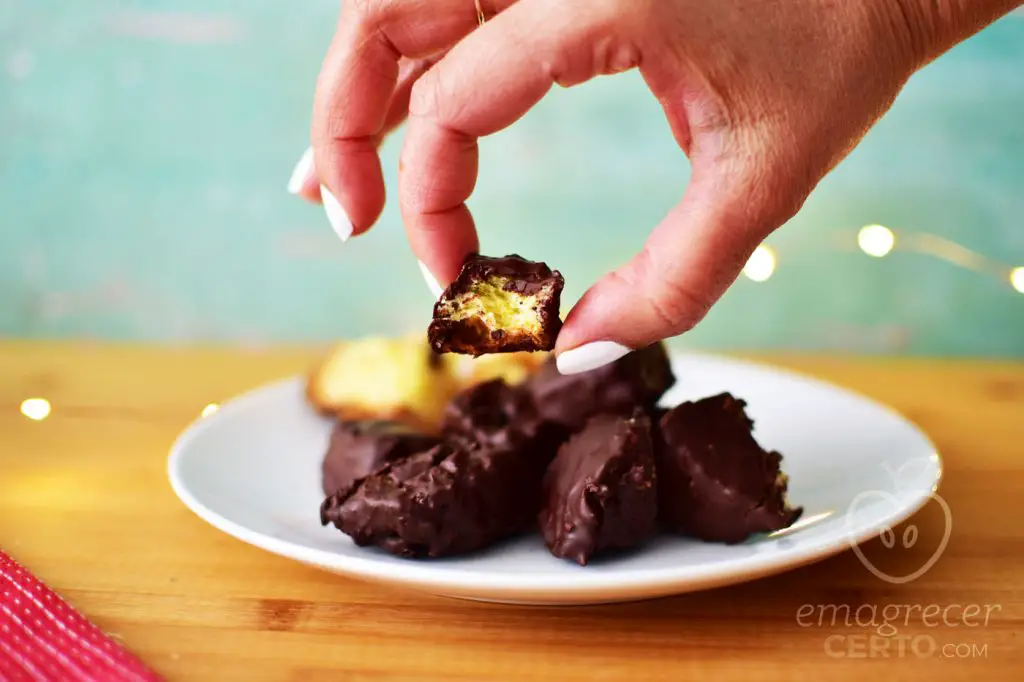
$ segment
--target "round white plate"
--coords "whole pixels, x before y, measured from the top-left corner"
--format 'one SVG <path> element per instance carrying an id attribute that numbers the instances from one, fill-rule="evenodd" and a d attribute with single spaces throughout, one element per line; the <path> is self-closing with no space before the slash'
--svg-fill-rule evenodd
<path id="1" fill-rule="evenodd" d="M 436 560 L 413 560 L 394 557 L 373 548 L 360 548 L 334 528 L 319 525 L 320 467 L 331 423 L 313 413 L 303 399 L 303 380 L 296 378 L 260 388 L 227 403 L 220 410 L 190 426 L 173 446 L 168 467 L 173 490 L 189 508 L 216 528 L 252 545 L 320 568 L 358 578 L 411 587 L 437 594 L 489 601 L 542 604 L 602 603 L 656 597 L 747 581 L 816 561 L 857 545 L 909 517 L 930 499 L 941 477 L 941 459 L 925 435 L 892 410 L 840 388 L 802 376 L 737 360 L 689 353 L 672 358 L 678 385 L 665 396 L 665 405 L 727 391 L 746 400 L 760 444 L 783 453 L 791 502 L 806 509 L 795 527 L 734 546 L 704 543 L 677 537 L 661 537 L 638 551 L 581 567 L 550 556 L 538 534 L 520 538 L 470 556 Z"/>

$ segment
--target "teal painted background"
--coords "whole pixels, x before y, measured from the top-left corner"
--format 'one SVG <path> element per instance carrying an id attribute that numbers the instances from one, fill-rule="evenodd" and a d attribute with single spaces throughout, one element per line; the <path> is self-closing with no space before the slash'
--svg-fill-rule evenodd
<path id="1" fill-rule="evenodd" d="M 341 245 L 319 210 L 284 192 L 292 165 L 305 147 L 313 84 L 338 9 L 334 0 L 204 0 L 148 1 L 0 0 L 0 336 L 261 344 L 408 331 L 426 323 L 431 302 L 404 239 L 393 200 L 373 233 Z M 1024 16 L 1012 15 L 960 46 L 914 78 L 893 109 L 845 163 L 825 180 L 797 217 L 769 241 L 780 255 L 777 273 L 764 284 L 741 279 L 702 325 L 682 340 L 689 346 L 716 349 L 787 348 L 889 353 L 1024 356 L 1024 298 L 1001 276 L 980 274 L 921 254 L 896 253 L 872 260 L 855 249 L 855 231 L 867 222 L 935 233 L 1008 265 L 1024 265 Z M 639 77 L 629 74 L 554 93 L 516 126 L 482 143 L 481 179 L 472 201 L 486 253 L 517 252 L 550 262 L 565 274 L 570 303 L 602 272 L 626 260 L 685 188 L 689 168 Z M 382 150 L 389 186 L 394 187 L 400 133 Z"/>

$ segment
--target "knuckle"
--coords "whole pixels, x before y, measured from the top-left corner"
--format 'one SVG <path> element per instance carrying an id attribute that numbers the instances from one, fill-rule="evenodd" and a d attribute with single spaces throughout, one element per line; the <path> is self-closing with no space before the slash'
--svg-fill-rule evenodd
<path id="1" fill-rule="evenodd" d="M 578 42 L 555 46 L 550 57 L 543 63 L 544 73 L 549 81 L 563 87 L 570 87 L 602 75 L 613 75 L 627 71 L 639 66 L 641 62 L 641 54 L 637 45 L 612 27 L 599 26 L 594 26 Z"/>
<path id="2" fill-rule="evenodd" d="M 429 72 L 415 82 L 410 92 L 409 109 L 410 116 L 432 119 L 437 117 L 442 99 L 440 80 L 435 72 Z"/>
<path id="3" fill-rule="evenodd" d="M 579 51 L 573 51 L 561 49 L 543 64 L 544 74 L 548 80 L 562 87 L 570 87 L 584 82 L 601 75 L 611 75 L 631 70 L 640 64 L 640 52 L 633 44 L 624 44 L 616 39 L 597 39 L 591 46 Z"/>
<path id="4" fill-rule="evenodd" d="M 398 3 L 394 0 L 348 0 L 347 5 L 350 6 L 353 14 L 361 23 L 376 26 L 382 24 L 395 13 L 398 8 Z"/>
<path id="5" fill-rule="evenodd" d="M 428 72 L 415 83 L 410 94 L 409 113 L 410 117 L 429 120 L 450 133 L 467 138 L 471 137 L 463 130 L 462 125 L 469 102 L 459 94 L 458 83 L 444 68 L 438 67 Z"/>
<path id="6" fill-rule="evenodd" d="M 571 87 L 600 75 L 609 75 L 633 69 L 640 64 L 640 52 L 633 40 L 636 36 L 632 26 L 634 12 L 625 10 L 621 0 L 578 0 L 568 3 L 554 2 L 549 4 L 548 21 L 556 25 L 550 35 L 560 36 L 556 42 L 545 41 L 539 51 L 548 55 L 542 63 L 544 74 L 549 81 L 563 87 Z"/>
<path id="7" fill-rule="evenodd" d="M 748 223 L 754 230 L 755 234 L 762 236 L 777 228 L 794 216 L 801 207 L 808 193 L 806 188 L 814 184 L 798 166 L 773 160 L 761 164 L 754 174 L 754 180 L 747 183 L 745 194 L 749 197 L 747 213 Z"/>
<path id="8" fill-rule="evenodd" d="M 379 0 L 349 0 L 345 5 L 350 14 L 358 20 L 364 21 L 374 16 L 375 8 L 379 4 Z"/>
<path id="9" fill-rule="evenodd" d="M 634 43 L 619 44 L 606 53 L 602 73 L 607 74 L 615 74 L 631 70 L 640 66 L 641 60 L 641 54 L 639 49 Z"/>
<path id="10" fill-rule="evenodd" d="M 580 83 L 587 79 L 581 74 L 584 70 L 577 64 L 578 60 L 563 50 L 559 50 L 550 58 L 544 62 L 542 67 L 545 78 L 551 82 L 566 88 Z"/>
<path id="11" fill-rule="evenodd" d="M 814 171 L 795 145 L 788 144 L 783 136 L 771 135 L 768 140 L 748 145 L 729 159 L 718 170 L 729 188 L 723 201 L 730 207 L 724 220 L 728 226 L 753 239 L 759 240 L 794 216 L 801 208 L 816 180 Z"/>

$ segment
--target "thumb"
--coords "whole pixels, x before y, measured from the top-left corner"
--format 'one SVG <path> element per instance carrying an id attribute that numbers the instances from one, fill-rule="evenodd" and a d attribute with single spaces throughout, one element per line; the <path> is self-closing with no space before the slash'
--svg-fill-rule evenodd
<path id="1" fill-rule="evenodd" d="M 806 195 L 792 176 L 776 165 L 750 158 L 718 158 L 706 160 L 694 158 L 693 177 L 682 200 L 653 231 L 639 255 L 592 286 L 571 311 L 559 335 L 556 350 L 559 371 L 566 374 L 587 371 L 613 361 L 631 351 L 687 331 L 697 324 L 737 277 L 756 246 L 776 228 L 794 214 Z"/>

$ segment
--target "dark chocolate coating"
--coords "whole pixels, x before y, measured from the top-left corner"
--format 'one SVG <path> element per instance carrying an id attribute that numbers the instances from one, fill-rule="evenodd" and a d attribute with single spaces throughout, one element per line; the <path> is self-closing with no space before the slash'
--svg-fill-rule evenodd
<path id="1" fill-rule="evenodd" d="M 347 486 L 357 479 L 365 477 L 387 463 L 401 459 L 413 453 L 427 450 L 437 444 L 437 438 L 421 434 L 399 423 L 383 421 L 369 421 L 347 422 L 342 421 L 334 426 L 322 467 L 322 486 L 325 494 L 330 495 Z"/>
<path id="2" fill-rule="evenodd" d="M 547 472 L 543 482 L 545 505 L 539 516 L 540 529 L 552 554 L 586 565 L 591 557 L 603 550 L 622 549 L 638 545 L 654 535 L 657 529 L 657 498 L 655 464 L 649 417 L 639 412 L 632 417 L 605 414 L 591 418 L 583 429 L 562 446 Z"/>
<path id="3" fill-rule="evenodd" d="M 553 360 L 545 363 L 527 383 L 532 393 L 539 412 L 544 420 L 564 426 L 573 431 L 579 430 L 590 417 L 602 413 L 631 414 L 636 407 L 651 410 L 664 393 L 675 384 L 675 379 L 665 347 L 661 342 L 630 353 L 613 363 L 584 373 L 569 375 L 560 374 Z"/>
<path id="4" fill-rule="evenodd" d="M 517 451 L 445 442 L 428 451 L 415 454 L 385 467 L 327 498 L 321 506 L 321 520 L 324 525 L 332 523 L 361 546 L 374 545 L 394 554 L 407 557 L 438 557 L 475 551 L 526 529 L 535 517 L 537 506 L 530 498 L 529 491 L 539 490 L 543 469 Z"/>
<path id="5" fill-rule="evenodd" d="M 780 474 L 781 454 L 763 450 L 752 436 L 753 423 L 745 413 L 745 402 L 724 393 L 695 402 L 684 402 L 661 417 L 656 448 L 659 496 L 659 516 L 665 528 L 704 540 L 731 544 L 741 542 L 752 534 L 775 531 L 790 526 L 802 514 L 802 508 L 790 508 L 785 500 L 786 480 Z"/>
<path id="6" fill-rule="evenodd" d="M 433 318 L 428 329 L 428 338 L 431 348 L 438 353 L 452 352 L 477 356 L 484 354 L 526 351 L 547 351 L 552 349 L 562 325 L 560 315 L 560 298 L 564 283 L 562 275 L 540 262 L 529 261 L 515 254 L 499 258 L 470 254 L 465 261 L 458 276 L 446 289 L 434 307 Z M 537 295 L 545 285 L 552 285 L 552 294 L 540 298 L 537 312 L 542 328 L 538 335 L 522 329 L 491 329 L 484 321 L 477 318 L 454 320 L 447 316 L 447 309 L 464 297 L 473 295 L 470 288 L 475 284 L 496 278 L 507 279 L 502 290 L 521 295 Z"/>
<path id="7" fill-rule="evenodd" d="M 570 435 L 563 427 L 541 420 L 528 389 L 524 386 L 511 386 L 499 378 L 466 389 L 454 398 L 447 406 L 441 431 L 446 439 L 469 444 L 475 443 L 490 448 L 515 449 L 538 461 L 541 466 L 546 466 L 554 457 L 559 446 Z"/>

